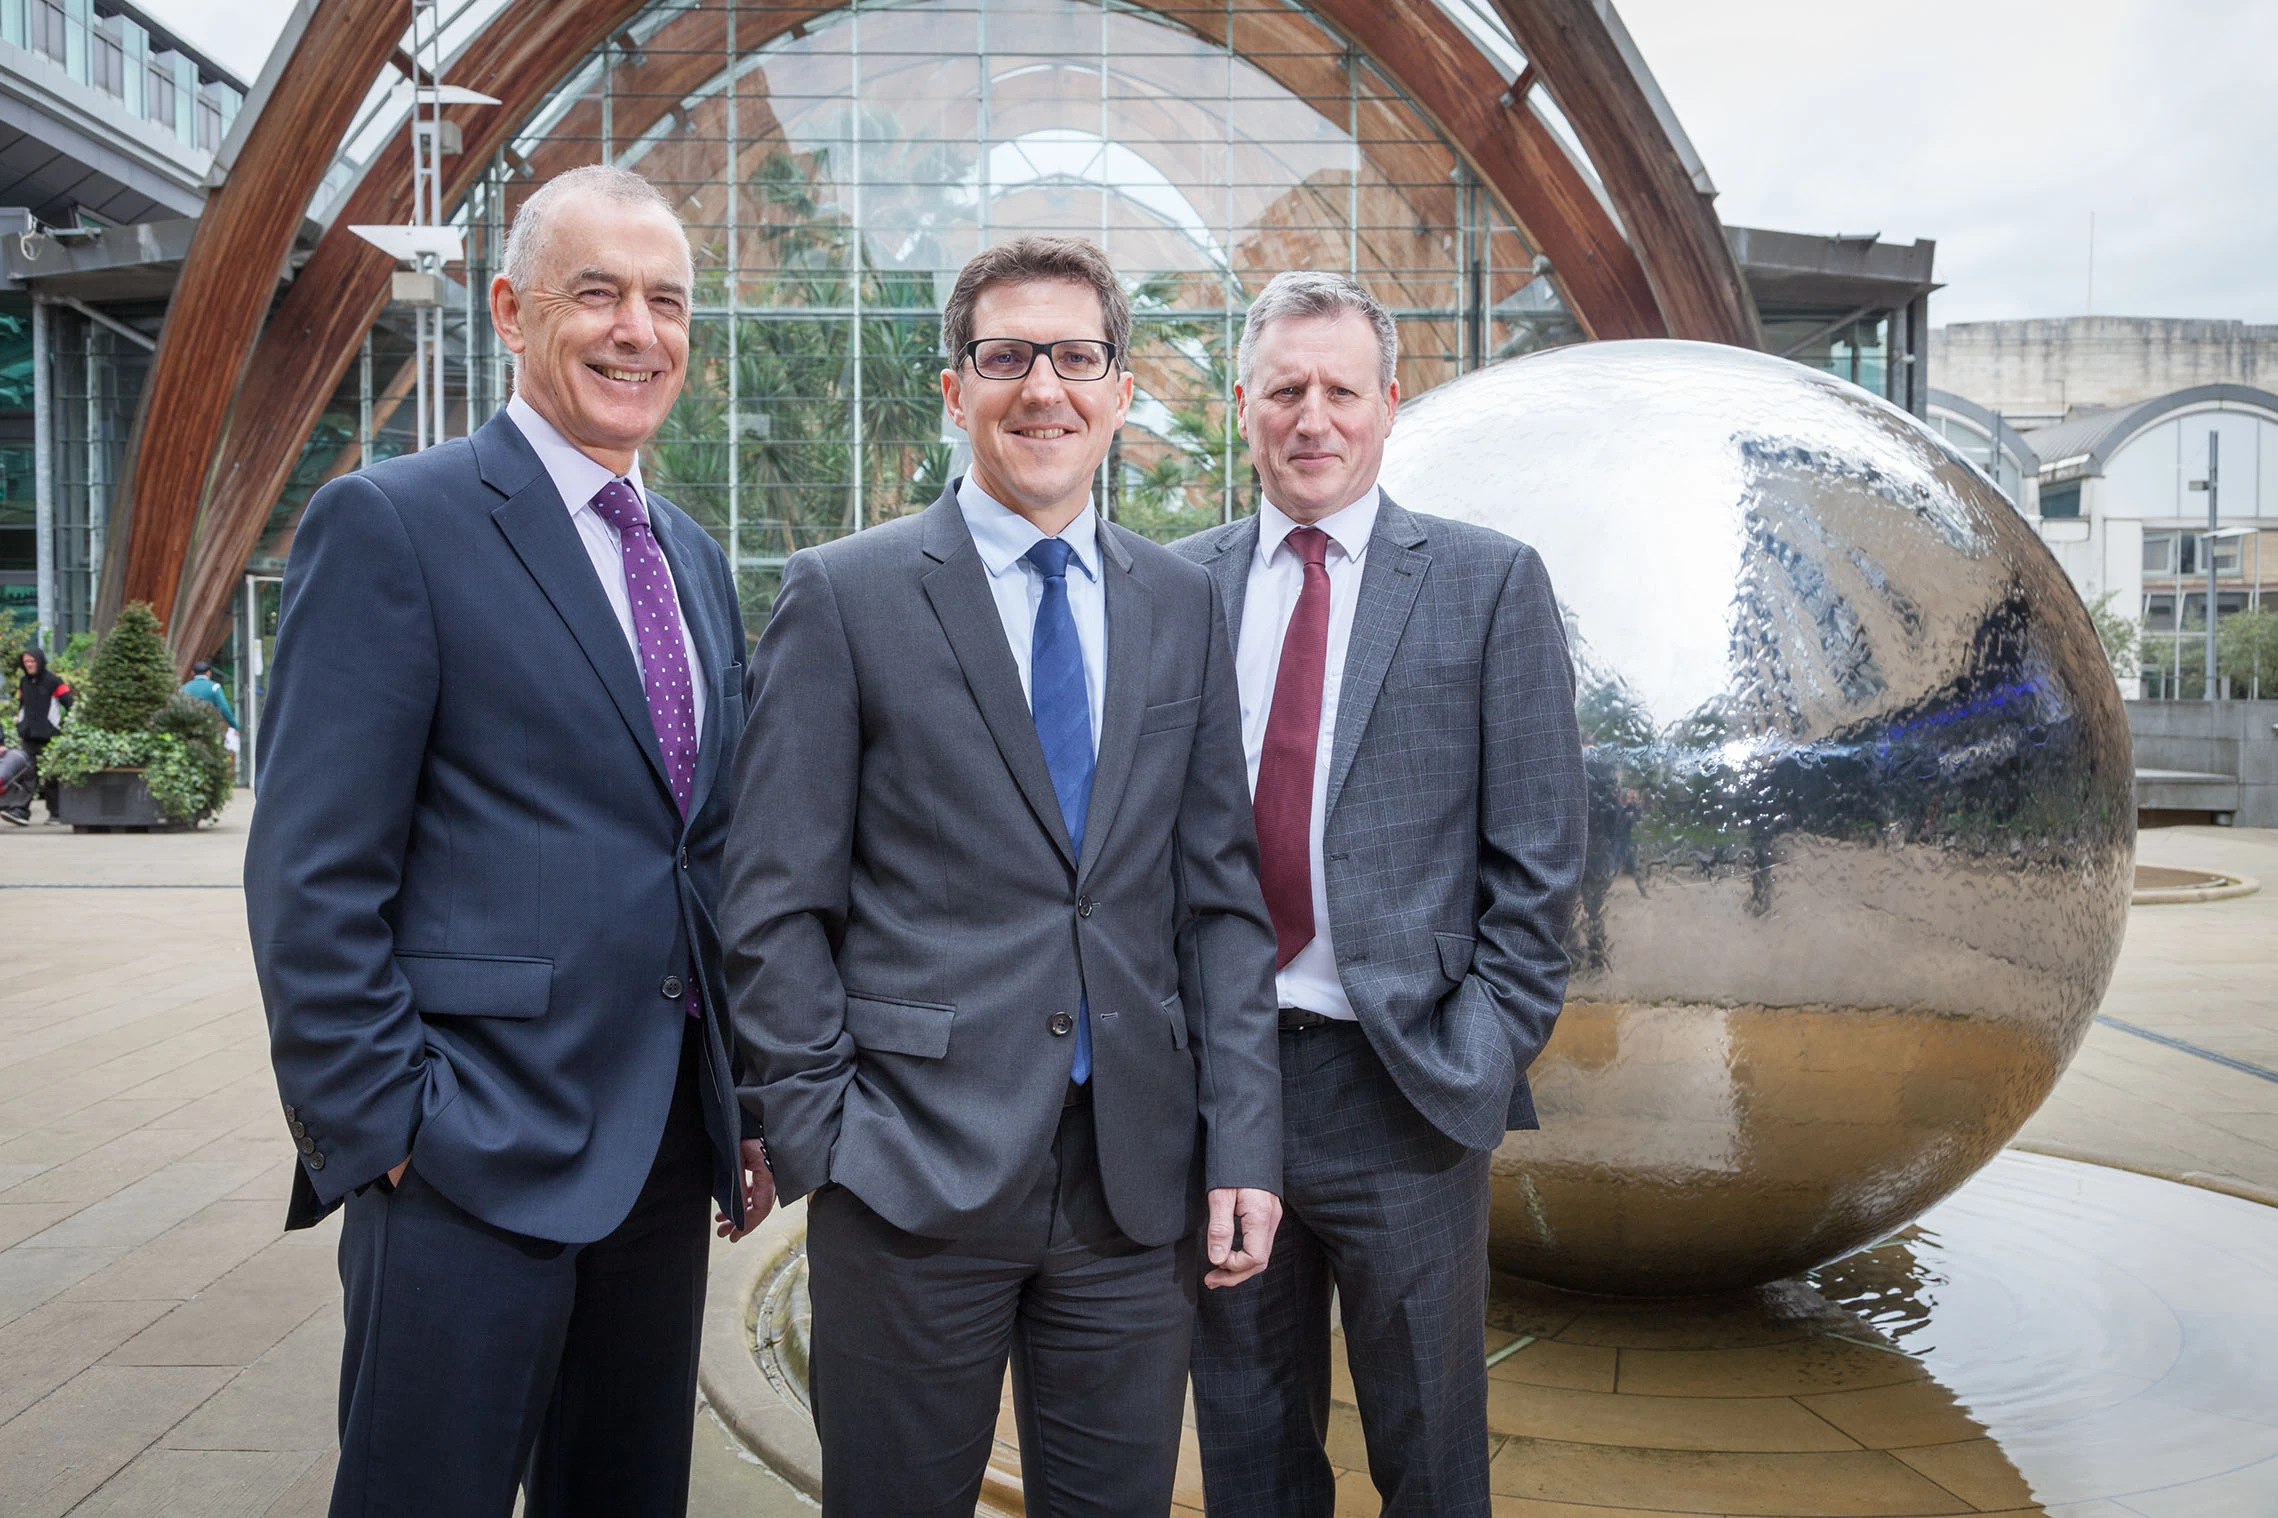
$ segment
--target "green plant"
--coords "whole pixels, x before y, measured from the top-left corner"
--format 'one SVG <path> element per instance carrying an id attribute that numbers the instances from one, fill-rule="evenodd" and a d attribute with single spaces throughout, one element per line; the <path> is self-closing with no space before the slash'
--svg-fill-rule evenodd
<path id="1" fill-rule="evenodd" d="M 5 734 L 13 733 L 20 706 L 18 691 L 22 675 L 21 654 L 30 645 L 31 628 L 12 616 L 0 614 L 0 671 L 5 671 L 0 676 L 0 744 L 7 741 Z"/>
<path id="2" fill-rule="evenodd" d="M 109 635 L 100 642 L 84 677 L 84 692 L 72 718 L 41 755 L 42 776 L 66 786 L 84 784 L 102 770 L 137 769 L 161 815 L 178 822 L 191 822 L 219 811 L 230 797 L 235 769 L 222 745 L 224 723 L 215 708 L 177 692 L 172 665 L 149 607 L 137 602 L 125 609 Z M 84 655 L 84 647 L 75 639 L 66 653 Z"/>
<path id="3" fill-rule="evenodd" d="M 2238 695 L 2278 695 L 2278 612 L 2258 609 L 2224 616 L 2218 623 L 2217 648 L 2218 673 L 2229 682 L 2231 690 Z"/>
<path id="4" fill-rule="evenodd" d="M 124 608 L 111 630 L 97 648 L 75 718 L 91 726 L 122 733 L 142 732 L 179 687 L 173 663 L 160 634 L 158 620 L 148 603 L 135 602 Z"/>
<path id="5" fill-rule="evenodd" d="M 2116 677 L 2125 679 L 2137 674 L 2141 635 L 2138 623 L 2112 608 L 2117 592 L 2108 591 L 2087 608 L 2096 634 Z"/>

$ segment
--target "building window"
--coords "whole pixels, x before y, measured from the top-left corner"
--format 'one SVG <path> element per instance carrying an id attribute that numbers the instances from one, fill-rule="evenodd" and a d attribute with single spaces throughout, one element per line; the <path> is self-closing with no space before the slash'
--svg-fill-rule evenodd
<path id="1" fill-rule="evenodd" d="M 2177 573 L 2177 535 L 2170 532 L 2145 532 L 2142 546 L 2142 572 L 2148 576 L 2170 576 Z"/>
<path id="2" fill-rule="evenodd" d="M 125 72 L 125 57 L 120 18 L 113 15 L 98 17 L 90 35 L 89 80 L 94 87 L 115 98 L 124 96 Z"/>
<path id="3" fill-rule="evenodd" d="M 2045 519 L 2078 519 L 2081 515 L 2082 484 L 2075 481 L 2063 485 L 2045 486 L 2040 494 L 2040 514 Z"/>
<path id="4" fill-rule="evenodd" d="M 201 95 L 196 104 L 196 147 L 208 153 L 218 152 L 223 135 L 221 110 L 215 102 Z"/>
<path id="5" fill-rule="evenodd" d="M 2172 633 L 2175 629 L 2175 597 L 2171 594 L 2151 594 L 2144 598 L 2142 619 L 2145 630 L 2151 632 Z"/>
<path id="6" fill-rule="evenodd" d="M 67 61 L 67 31 L 69 19 L 66 9 L 58 0 L 31 0 L 29 11 L 29 29 L 31 49 L 60 64 Z"/>
<path id="7" fill-rule="evenodd" d="M 151 57 L 146 72 L 145 114 L 147 119 L 172 131 L 177 123 L 176 84 L 170 65 L 172 54 L 156 54 Z"/>

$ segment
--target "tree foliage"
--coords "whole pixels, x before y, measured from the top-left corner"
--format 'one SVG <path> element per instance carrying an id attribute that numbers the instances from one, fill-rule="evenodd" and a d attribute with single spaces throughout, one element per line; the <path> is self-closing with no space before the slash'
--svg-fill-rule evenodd
<path id="1" fill-rule="evenodd" d="M 2259 609 L 2234 613 L 2219 619 L 2217 638 L 2217 668 L 2233 695 L 2278 696 L 2278 612 Z"/>
<path id="2" fill-rule="evenodd" d="M 2142 632 L 2137 622 L 2114 609 L 2112 605 L 2117 593 L 2108 591 L 2087 607 L 2092 624 L 2116 678 L 2127 679 L 2137 674 Z"/>
<path id="3" fill-rule="evenodd" d="M 136 602 L 124 607 L 112 629 L 99 645 L 88 673 L 88 688 L 81 693 L 75 717 L 89 726 L 120 733 L 142 732 L 178 689 L 174 665 L 161 636 L 159 622 L 148 603 Z"/>

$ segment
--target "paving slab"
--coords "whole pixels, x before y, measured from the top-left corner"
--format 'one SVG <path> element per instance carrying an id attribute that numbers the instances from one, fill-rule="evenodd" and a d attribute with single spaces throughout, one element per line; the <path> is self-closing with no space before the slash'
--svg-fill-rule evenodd
<path id="1" fill-rule="evenodd" d="M 134 1462 L 154 1441 L 227 1382 L 231 1372 L 219 1367 L 160 1367 L 94 1365 L 0 1427 L 0 1518 L 58 1518 Z"/>

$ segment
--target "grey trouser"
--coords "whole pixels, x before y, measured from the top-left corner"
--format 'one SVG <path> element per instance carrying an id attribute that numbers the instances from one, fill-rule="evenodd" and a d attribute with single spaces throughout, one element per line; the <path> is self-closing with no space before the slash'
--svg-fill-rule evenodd
<path id="1" fill-rule="evenodd" d="M 1207 1509 L 1213 1518 L 1325 1518 L 1337 1509 L 1332 1472 L 1324 1447 L 1330 1402 L 1330 1300 L 1337 1293 L 1372 1478 L 1390 1516 L 1484 1518 L 1489 1512 L 1483 1319 L 1487 1285 L 1488 1153 L 1463 1148 L 1434 1129 L 1402 1095 L 1356 1024 L 1281 1034 L 1285 1146 L 1285 1213 L 1266 1272 L 1239 1287 L 1205 1293 L 1199 1317 L 1192 1375 Z"/>
<path id="2" fill-rule="evenodd" d="M 1174 1482 L 1198 1278 L 1192 1238 L 1150 1249 L 1125 1238 L 1110 1216 L 1099 1175 L 1091 1110 L 1081 1105 L 1064 1111 L 1048 1161 L 1022 1204 L 975 1236 L 949 1241 L 906 1234 L 841 1186 L 825 1186 L 810 1201 L 808 1242 L 813 1316 L 810 1387 L 822 1453 L 826 1518 L 898 1518 L 902 1515 L 972 1514 L 984 1478 L 1009 1357 L 1020 1437 L 1026 1512 L 1034 1518 L 1090 1514 L 1127 1518 L 1167 1514 Z"/>

